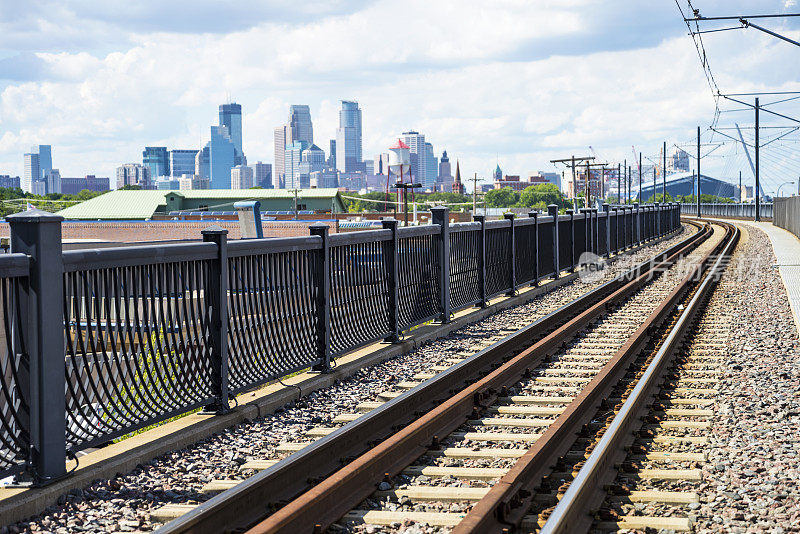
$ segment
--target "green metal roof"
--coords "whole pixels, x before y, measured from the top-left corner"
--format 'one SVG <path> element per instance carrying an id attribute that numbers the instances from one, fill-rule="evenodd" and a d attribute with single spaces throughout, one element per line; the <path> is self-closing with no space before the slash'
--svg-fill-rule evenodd
<path id="1" fill-rule="evenodd" d="M 294 198 L 294 194 L 291 190 L 281 189 L 252 189 L 242 190 L 220 189 L 208 189 L 204 190 L 114 190 L 57 212 L 66 219 L 94 220 L 98 219 L 109 220 L 142 220 L 151 218 L 156 211 L 164 211 L 167 195 L 182 196 L 183 198 L 216 199 L 222 200 L 227 199 L 256 200 L 261 199 Z M 298 190 L 298 198 L 332 198 L 338 195 L 338 190 L 333 188 Z"/>
<path id="2" fill-rule="evenodd" d="M 141 220 L 150 218 L 157 210 L 159 206 L 166 206 L 165 195 L 170 191 L 148 190 L 114 190 L 62 210 L 56 213 L 67 219 L 82 219 L 87 220 L 100 219 L 133 220 L 139 219 Z"/>

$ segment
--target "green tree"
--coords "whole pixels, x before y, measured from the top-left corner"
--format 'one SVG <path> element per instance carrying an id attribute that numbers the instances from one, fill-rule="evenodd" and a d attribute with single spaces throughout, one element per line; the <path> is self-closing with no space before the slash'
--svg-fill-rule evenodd
<path id="1" fill-rule="evenodd" d="M 525 189 L 520 196 L 519 207 L 535 207 L 541 204 L 547 205 L 554 204 L 558 205 L 560 209 L 565 207 L 566 201 L 559 189 L 555 184 L 539 184 L 530 186 Z"/>
<path id="2" fill-rule="evenodd" d="M 509 187 L 505 187 L 500 189 L 492 189 L 485 194 L 486 207 L 505 208 L 509 208 L 515 206 L 519 201 L 520 195 Z"/>

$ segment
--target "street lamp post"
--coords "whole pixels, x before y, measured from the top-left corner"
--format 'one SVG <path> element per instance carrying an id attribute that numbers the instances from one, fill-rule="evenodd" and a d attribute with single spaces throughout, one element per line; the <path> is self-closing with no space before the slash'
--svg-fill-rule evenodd
<path id="1" fill-rule="evenodd" d="M 793 181 L 789 181 L 782 183 L 778 188 L 776 195 L 776 197 L 780 197 L 780 191 L 783 186 L 796 183 Z"/>

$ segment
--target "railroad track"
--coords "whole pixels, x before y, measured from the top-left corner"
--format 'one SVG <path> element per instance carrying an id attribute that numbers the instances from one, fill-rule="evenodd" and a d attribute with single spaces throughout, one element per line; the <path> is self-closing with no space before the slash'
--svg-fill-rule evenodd
<path id="1" fill-rule="evenodd" d="M 712 293 L 738 240 L 738 230 L 731 230 L 732 236 L 721 256 L 717 259 L 661 344 L 647 359 L 647 366 L 640 380 L 628 387 L 609 414 L 601 437 L 593 441 L 591 451 L 587 450 L 580 467 L 571 473 L 569 486 L 559 493 L 557 506 L 527 517 L 521 530 L 546 534 L 594 531 L 610 532 L 622 529 L 691 531 L 693 523 L 693 510 L 699 508 L 702 467 L 706 463 L 709 439 L 706 434 L 711 425 L 722 356 L 730 330 L 722 297 Z"/>
<path id="2" fill-rule="evenodd" d="M 654 291 L 661 296 L 669 292 L 665 277 L 658 278 L 653 286 L 663 285 L 659 290 L 645 287 L 651 272 L 664 269 L 702 243 L 701 251 L 712 246 L 703 242 L 712 236 L 713 230 L 706 224 L 700 231 L 658 256 L 658 261 L 641 265 L 516 333 L 503 336 L 499 342 L 474 354 L 463 353 L 451 362 L 452 366 L 417 375 L 413 381 L 399 384 L 397 390 L 359 408 L 367 414 L 354 413 L 341 415 L 338 421 L 346 426 L 313 429 L 310 438 L 320 438 L 311 445 L 303 442 L 288 444 L 284 452 L 296 452 L 277 464 L 270 462 L 251 467 L 264 470 L 243 483 L 218 481 L 216 490 L 229 490 L 161 529 L 165 532 L 220 531 L 249 526 L 257 519 L 280 509 L 272 518 L 285 514 L 295 503 L 284 506 L 281 500 L 290 498 L 332 471 L 331 466 L 342 462 L 373 482 L 364 497 L 377 487 L 383 487 L 381 497 L 393 498 L 394 480 L 382 480 L 388 465 L 380 461 L 376 473 L 356 466 L 365 456 L 354 457 L 366 448 L 391 435 L 372 451 L 382 448 L 422 421 L 437 419 L 436 412 L 453 405 L 458 413 L 470 427 L 452 437 L 470 440 L 478 450 L 480 443 L 493 442 L 503 430 L 519 429 L 514 420 L 523 425 L 528 445 L 536 440 L 540 430 L 568 411 L 572 397 L 577 398 L 593 373 L 605 374 L 606 368 L 598 365 L 594 346 L 613 338 L 619 346 L 654 306 L 651 302 Z M 469 447 L 447 447 L 447 442 L 416 434 L 412 438 L 413 459 L 421 455 L 434 440 L 441 451 L 432 453 L 430 458 L 472 460 L 481 455 L 461 450 Z M 571 346 L 573 360 L 544 362 L 551 366 L 535 374 L 528 371 L 587 326 L 593 330 Z M 342 502 L 306 525 L 292 524 L 285 532 L 313 531 L 336 521 L 345 513 Z M 638 297 L 638 313 L 620 309 L 612 312 L 613 318 L 602 319 L 608 307 L 618 305 L 643 287 L 647 295 Z M 439 478 L 438 465 L 409 465 L 393 470 L 418 477 Z M 525 383 L 517 389 L 491 386 L 499 378 L 509 381 L 515 375 L 524 376 Z M 489 458 L 510 465 L 521 455 L 519 451 Z M 444 416 L 438 416 L 437 424 L 457 427 L 451 410 Z M 491 470 L 478 473 L 484 479 L 492 473 L 496 479 L 502 468 L 482 468 Z M 446 398 L 454 392 L 469 402 L 454 403 Z M 429 501 L 424 488 L 416 488 L 416 493 L 422 501 Z M 602 355 L 608 361 L 614 350 L 606 348 Z M 310 491 L 316 491 L 331 480 L 327 478 Z M 488 375 L 485 379 L 475 383 L 475 376 Z M 627 326 L 619 326 L 627 313 Z M 476 403 L 484 409 L 473 413 Z M 435 435 L 447 436 L 450 432 L 442 431 Z M 590 326 L 600 318 L 602 324 Z M 416 423 L 397 430 L 416 419 Z"/>

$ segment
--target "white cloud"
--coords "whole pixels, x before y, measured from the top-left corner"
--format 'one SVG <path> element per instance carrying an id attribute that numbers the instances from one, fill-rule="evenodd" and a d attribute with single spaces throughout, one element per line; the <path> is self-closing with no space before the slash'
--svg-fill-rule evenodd
<path id="1" fill-rule="evenodd" d="M 339 99 L 358 99 L 364 112 L 364 155 L 371 157 L 409 127 L 425 133 L 437 152 L 447 149 L 452 158 L 460 158 L 464 173 L 488 174 L 498 156 L 504 169 L 517 174 L 549 166 L 548 159 L 586 152 L 590 143 L 606 158 L 630 157 L 630 145 L 655 153 L 662 140 L 687 138 L 693 125 L 708 123 L 714 108 L 693 47 L 678 23 L 661 42 L 649 35 L 640 38 L 652 45 L 620 51 L 614 43 L 618 34 L 599 35 L 596 46 L 588 39 L 603 17 L 625 16 L 626 3 L 598 6 L 588 1 L 526 1 L 394 2 L 386 0 L 353 10 L 340 9 L 302 23 L 283 20 L 264 22 L 230 33 L 121 33 L 116 40 L 126 46 L 102 55 L 64 51 L 36 53 L 49 74 L 44 81 L 11 82 L 0 94 L 0 173 L 22 174 L 22 153 L 35 143 L 52 143 L 55 163 L 65 176 L 92 173 L 111 176 L 120 163 L 139 160 L 145 144 L 179 148 L 200 147 L 216 117 L 216 106 L 230 98 L 243 104 L 244 149 L 249 160 L 273 161 L 272 129 L 285 120 L 289 104 L 310 103 L 317 144 L 327 152 L 329 139 L 335 136 Z M 726 32 L 708 45 L 720 86 L 739 89 L 776 83 L 796 82 L 798 74 L 786 68 L 793 60 L 791 46 L 750 33 Z M 570 42 L 607 51 L 573 54 Z M 106 13 L 96 25 L 102 37 L 109 27 Z M 638 22 L 628 17 L 631 32 Z"/>

